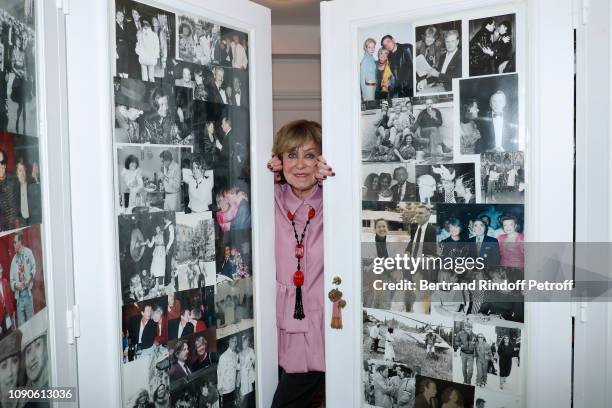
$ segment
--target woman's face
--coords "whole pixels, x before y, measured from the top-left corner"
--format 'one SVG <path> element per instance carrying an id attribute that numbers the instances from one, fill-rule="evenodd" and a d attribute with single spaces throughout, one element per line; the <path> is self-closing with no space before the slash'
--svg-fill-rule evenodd
<path id="1" fill-rule="evenodd" d="M 380 189 L 381 191 L 385 191 L 389 188 L 391 180 L 387 177 L 381 177 L 380 179 L 379 177 Z"/>
<path id="2" fill-rule="evenodd" d="M 129 165 L 129 170 L 135 171 L 138 167 L 137 163 L 135 161 L 131 161 Z"/>
<path id="3" fill-rule="evenodd" d="M 225 257 L 229 257 L 231 253 L 231 248 L 227 246 L 224 249 L 224 255 Z"/>
<path id="4" fill-rule="evenodd" d="M 383 221 L 379 221 L 376 225 L 376 229 L 375 227 L 376 233 L 378 235 L 384 237 L 386 236 L 388 232 L 388 228 L 387 223 Z"/>
<path id="5" fill-rule="evenodd" d="M 134 22 L 138 22 L 140 19 L 140 15 L 138 11 L 134 9 L 132 11 L 132 17 Z"/>
<path id="6" fill-rule="evenodd" d="M 20 184 L 26 184 L 27 182 L 26 175 L 26 171 L 25 167 L 23 163 L 19 163 L 18 162 L 16 171 L 17 173 L 17 177 Z"/>
<path id="7" fill-rule="evenodd" d="M 203 78 L 201 74 L 196 73 L 195 76 L 195 81 L 197 85 L 202 85 L 203 83 Z"/>
<path id="8" fill-rule="evenodd" d="M 509 337 L 507 336 L 505 336 L 503 340 L 504 340 L 505 345 L 509 345 Z"/>
<path id="9" fill-rule="evenodd" d="M 449 227 L 449 231 L 452 237 L 458 237 L 459 236 L 461 232 L 461 228 L 460 226 L 451 224 Z"/>
<path id="10" fill-rule="evenodd" d="M 158 224 L 158 226 L 156 226 L 156 232 L 158 235 L 161 231 L 161 228 Z"/>
<path id="11" fill-rule="evenodd" d="M 435 37 L 431 36 L 425 36 L 425 40 L 424 38 L 425 43 L 427 46 L 431 46 L 435 41 Z"/>
<path id="12" fill-rule="evenodd" d="M 116 20 L 119 24 L 123 23 L 124 19 L 124 15 L 122 11 L 117 11 L 116 14 Z"/>
<path id="13" fill-rule="evenodd" d="M 183 68 L 182 73 L 182 78 L 184 82 L 190 82 L 191 80 L 191 72 L 189 68 Z"/>
<path id="14" fill-rule="evenodd" d="M 201 357 L 205 356 L 207 351 L 206 348 L 206 344 L 202 341 L 198 341 L 196 344 L 196 349 L 197 355 Z"/>
<path id="15" fill-rule="evenodd" d="M 381 63 L 385 63 L 388 59 L 388 52 L 387 50 L 383 50 L 380 54 L 379 52 L 379 62 Z"/>
<path id="16" fill-rule="evenodd" d="M 168 113 L 169 106 L 168 105 L 168 98 L 167 96 L 163 96 L 158 99 L 158 103 L 159 107 L 158 106 L 157 113 L 162 117 L 166 117 Z"/>
<path id="17" fill-rule="evenodd" d="M 371 190 L 373 191 L 377 191 L 379 186 L 379 179 L 378 177 L 374 177 L 371 182 Z"/>
<path id="18" fill-rule="evenodd" d="M 130 107 L 130 108 L 127 109 L 126 115 L 130 121 L 136 121 L 143 113 L 143 111 L 142 110 Z"/>
<path id="19" fill-rule="evenodd" d="M 206 124 L 206 128 L 207 130 L 209 135 L 214 133 L 215 127 L 213 122 L 208 122 L 207 126 Z"/>
<path id="20" fill-rule="evenodd" d="M 234 257 L 238 255 L 238 253 L 237 249 L 233 248 L 231 248 L 230 252 L 232 257 L 233 255 Z"/>
<path id="21" fill-rule="evenodd" d="M 498 31 L 500 35 L 505 35 L 507 32 L 507 27 L 503 25 L 499 25 L 498 27 Z"/>
<path id="22" fill-rule="evenodd" d="M 514 221 L 515 220 L 504 220 L 502 224 L 503 231 L 507 234 L 513 233 L 516 232 L 516 225 Z"/>
<path id="23" fill-rule="evenodd" d="M 452 402 L 457 402 L 458 400 L 458 392 L 455 390 L 454 390 L 450 393 L 449 397 L 449 401 Z"/>
<path id="24" fill-rule="evenodd" d="M 477 103 L 473 103 L 469 110 L 468 111 L 468 117 L 472 119 L 473 119 L 478 117 L 479 109 Z"/>
<path id="25" fill-rule="evenodd" d="M 318 148 L 313 141 L 309 140 L 301 146 L 294 150 L 283 154 L 283 174 L 287 183 L 297 191 L 306 191 L 312 188 L 317 182 L 315 175 L 317 170 L 318 160 L 317 158 L 320 153 Z"/>
<path id="26" fill-rule="evenodd" d="M 203 178 L 203 171 L 200 165 L 194 162 L 192 165 L 192 170 L 195 178 L 199 180 Z"/>
<path id="27" fill-rule="evenodd" d="M 19 356 L 15 355 L 7 358 L 0 363 L 0 394 L 5 395 L 7 394 L 9 390 L 15 388 L 17 383 L 19 368 Z"/>

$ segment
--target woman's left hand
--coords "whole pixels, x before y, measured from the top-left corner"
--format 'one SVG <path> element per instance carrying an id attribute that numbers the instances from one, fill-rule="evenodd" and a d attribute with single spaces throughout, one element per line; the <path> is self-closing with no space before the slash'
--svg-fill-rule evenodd
<path id="1" fill-rule="evenodd" d="M 318 158 L 317 171 L 315 174 L 315 178 L 317 179 L 319 183 L 322 183 L 327 177 L 331 177 L 335 176 L 335 172 L 333 170 L 331 166 L 329 166 L 323 156 L 319 156 Z"/>

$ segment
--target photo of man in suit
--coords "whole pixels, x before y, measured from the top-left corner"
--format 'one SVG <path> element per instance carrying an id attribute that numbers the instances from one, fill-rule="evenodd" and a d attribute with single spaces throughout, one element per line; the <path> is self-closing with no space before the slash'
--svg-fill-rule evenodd
<path id="1" fill-rule="evenodd" d="M 168 340 L 174 340 L 183 337 L 187 336 L 194 333 L 194 325 L 190 322 L 191 318 L 191 307 L 184 305 L 179 319 L 175 319 L 169 320 L 168 325 Z"/>
<path id="2" fill-rule="evenodd" d="M 227 99 L 224 87 L 223 86 L 225 74 L 224 68 L 216 66 L 213 71 L 214 80 L 210 83 L 208 95 L 209 95 L 209 101 L 220 104 L 227 104 Z"/>
<path id="3" fill-rule="evenodd" d="M 389 188 L 393 194 L 392 197 L 392 201 L 397 202 L 411 202 L 415 200 L 415 195 L 416 187 L 415 183 L 408 181 L 408 170 L 404 167 L 396 167 L 393 173 L 393 178 L 397 183 Z"/>
<path id="4" fill-rule="evenodd" d="M 415 211 L 412 219 L 410 219 L 410 214 L 407 212 L 404 213 L 404 223 L 410 223 L 410 233 L 411 239 L 405 251 L 408 254 L 413 257 L 417 257 L 421 255 L 426 256 L 437 256 L 437 251 L 436 238 L 437 228 L 434 224 L 430 224 L 431 210 L 429 206 L 423 205 L 419 205 Z"/>
<path id="5" fill-rule="evenodd" d="M 518 150 L 518 125 L 506 114 L 507 98 L 505 91 L 498 90 L 492 94 L 489 100 L 490 110 L 483 116 L 477 118 L 477 126 L 480 132 L 481 138 L 475 143 L 475 153 L 479 154 L 490 151 L 501 152 Z"/>
<path id="6" fill-rule="evenodd" d="M 432 86 L 439 85 L 442 91 L 452 91 L 452 78 L 462 78 L 462 66 L 461 49 L 459 48 L 460 40 L 460 33 L 456 30 L 448 30 L 445 34 L 444 38 L 446 51 L 442 55 L 437 66 L 430 69 L 426 78 L 422 79 L 417 85 L 417 91 L 420 92 L 426 90 L 427 86 Z"/>
<path id="7" fill-rule="evenodd" d="M 471 243 L 470 248 L 470 257 L 475 259 L 479 257 L 484 258 L 485 267 L 493 267 L 499 265 L 500 257 L 499 243 L 497 239 L 488 235 L 487 234 L 488 226 L 480 219 L 475 219 L 473 222 L 473 227 L 472 232 L 475 235 L 467 240 Z"/>
<path id="8" fill-rule="evenodd" d="M 145 304 L 141 309 L 140 315 L 137 315 L 130 318 L 128 329 L 128 335 L 131 342 L 133 344 L 139 345 L 141 349 L 149 349 L 153 344 L 157 330 L 157 324 L 152 319 L 152 306 L 149 304 Z"/>
<path id="9" fill-rule="evenodd" d="M 178 340 L 174 347 L 174 355 L 173 353 L 174 361 L 169 370 L 169 374 L 171 381 L 175 381 L 188 376 L 191 374 L 191 371 L 187 364 L 187 361 L 189 357 L 189 345 L 188 341 L 184 340 Z"/>

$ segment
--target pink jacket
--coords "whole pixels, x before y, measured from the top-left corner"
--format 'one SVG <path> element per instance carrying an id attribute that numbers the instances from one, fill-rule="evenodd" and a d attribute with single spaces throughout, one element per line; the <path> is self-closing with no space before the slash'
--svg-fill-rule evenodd
<path id="1" fill-rule="evenodd" d="M 275 188 L 275 225 L 276 295 L 278 350 L 279 365 L 288 373 L 301 373 L 311 371 L 325 372 L 324 335 L 324 326 L 323 243 L 323 198 L 322 191 L 318 186 L 311 196 L 304 200 L 299 199 L 292 191 L 290 186 L 277 184 Z M 292 226 L 286 215 L 290 211 L 295 214 L 295 221 L 298 237 L 301 236 L 310 208 L 315 208 L 316 214 L 310 222 L 304 240 L 305 254 L 301 261 L 305 279 L 302 288 L 302 295 L 305 318 L 301 320 L 293 319 L 296 289 L 293 281 L 293 275 L 297 268 L 297 260 L 294 255 L 296 242 Z"/>

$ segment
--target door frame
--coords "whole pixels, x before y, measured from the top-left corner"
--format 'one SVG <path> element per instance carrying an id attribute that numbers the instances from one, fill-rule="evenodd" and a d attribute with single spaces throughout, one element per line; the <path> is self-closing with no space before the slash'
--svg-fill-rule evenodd
<path id="1" fill-rule="evenodd" d="M 111 62 L 114 58 L 111 48 L 111 2 L 107 0 L 71 1 L 67 25 L 67 51 L 71 185 L 73 208 L 72 215 L 76 302 L 81 310 L 81 336 L 79 340 L 78 373 L 80 379 L 79 398 L 82 406 L 95 407 L 121 406 L 121 328 L 119 278 L 117 247 L 117 217 L 114 206 L 114 178 L 113 131 L 111 111 L 112 95 Z M 276 337 L 265 334 L 275 332 L 275 321 L 269 317 L 275 315 L 275 277 L 274 258 L 267 255 L 274 251 L 274 231 L 266 227 L 273 224 L 273 179 L 264 162 L 270 154 L 272 142 L 271 10 L 246 0 L 165 0 L 151 1 L 142 2 L 157 7 L 182 10 L 203 16 L 249 33 L 251 140 L 251 157 L 263 160 L 251 164 L 253 253 L 254 275 L 255 350 L 257 358 L 257 399 L 261 407 L 270 405 L 277 381 L 277 358 Z"/>
<path id="2" fill-rule="evenodd" d="M 573 58 L 572 0 L 532 0 L 526 1 L 482 0 L 433 0 L 428 2 L 379 0 L 374 7 L 368 0 L 336 0 L 321 3 L 322 98 L 323 148 L 325 158 L 339 170 L 326 189 L 324 206 L 325 250 L 325 290 L 331 290 L 333 276 L 342 275 L 342 288 L 347 302 L 343 330 L 330 330 L 331 304 L 326 305 L 326 399 L 329 406 L 360 406 L 363 394 L 361 345 L 362 331 L 360 236 L 361 203 L 360 184 L 361 158 L 359 128 L 358 45 L 356 41 L 357 25 L 372 25 L 383 22 L 435 14 L 446 15 L 454 11 L 510 4 L 522 5 L 527 11 L 526 20 L 529 28 L 525 36 L 527 62 L 521 75 L 526 75 L 527 109 L 525 117 L 527 128 L 526 162 L 527 168 L 526 222 L 529 226 L 527 240 L 534 242 L 572 242 L 573 232 Z M 528 334 L 526 353 L 526 406 L 546 406 L 569 407 L 571 402 L 571 324 L 569 303 L 528 303 L 526 307 Z M 568 87 L 558 87 L 559 83 L 567 83 Z M 553 382 L 550 372 L 556 373 Z"/>

